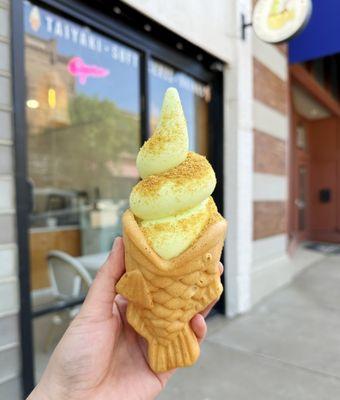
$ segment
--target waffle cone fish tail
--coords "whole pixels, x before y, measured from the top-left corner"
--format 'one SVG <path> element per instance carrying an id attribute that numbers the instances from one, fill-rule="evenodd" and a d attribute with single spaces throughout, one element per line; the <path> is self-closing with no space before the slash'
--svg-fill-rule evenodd
<path id="1" fill-rule="evenodd" d="M 126 271 L 116 286 L 117 291 L 128 299 L 127 320 L 134 329 L 148 341 L 148 363 L 155 372 L 162 372 L 175 368 L 193 365 L 199 355 L 199 345 L 196 337 L 190 326 L 190 321 L 194 315 L 201 311 L 220 296 L 223 291 L 218 266 L 226 234 L 227 222 L 218 212 L 214 200 L 210 197 L 216 185 L 216 178 L 213 170 L 206 158 L 188 150 L 188 136 L 185 118 L 177 90 L 170 87 L 166 92 L 158 125 L 153 135 L 142 147 L 137 158 L 137 166 L 142 179 L 133 189 L 130 196 L 130 208 L 124 214 L 122 218 Z"/>
<path id="2" fill-rule="evenodd" d="M 200 353 L 200 348 L 193 332 L 187 323 L 184 328 L 173 339 L 168 341 L 168 343 L 159 343 L 156 339 L 151 342 L 148 349 L 148 355 L 150 362 L 150 366 L 154 371 L 163 372 L 180 367 L 183 367 L 194 364 L 198 358 Z"/>

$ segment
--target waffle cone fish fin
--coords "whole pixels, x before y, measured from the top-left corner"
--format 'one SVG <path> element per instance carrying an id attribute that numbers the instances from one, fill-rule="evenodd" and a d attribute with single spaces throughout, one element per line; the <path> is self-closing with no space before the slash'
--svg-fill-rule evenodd
<path id="1" fill-rule="evenodd" d="M 148 353 L 149 364 L 153 371 L 157 372 L 157 373 L 171 370 L 179 367 L 183 367 L 194 364 L 198 358 L 200 353 L 200 349 L 195 335 L 187 323 L 182 331 L 166 343 L 161 343 L 155 339 L 149 342 Z"/>
<path id="2" fill-rule="evenodd" d="M 127 272 L 123 275 L 117 284 L 116 287 L 117 292 L 133 303 L 138 305 L 149 309 L 153 307 L 152 297 L 146 282 L 140 270 L 135 269 L 135 270 Z"/>

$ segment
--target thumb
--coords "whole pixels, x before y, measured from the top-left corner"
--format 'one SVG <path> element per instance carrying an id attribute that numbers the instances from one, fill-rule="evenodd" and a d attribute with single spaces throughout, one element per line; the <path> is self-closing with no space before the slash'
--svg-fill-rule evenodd
<path id="1" fill-rule="evenodd" d="M 118 236 L 115 240 L 111 251 L 105 263 L 99 270 L 82 306 L 80 313 L 83 317 L 95 317 L 99 319 L 104 319 L 112 317 L 112 310 L 114 299 L 116 295 L 115 285 L 123 274 L 125 270 L 124 257 L 124 247 L 122 238 Z"/>

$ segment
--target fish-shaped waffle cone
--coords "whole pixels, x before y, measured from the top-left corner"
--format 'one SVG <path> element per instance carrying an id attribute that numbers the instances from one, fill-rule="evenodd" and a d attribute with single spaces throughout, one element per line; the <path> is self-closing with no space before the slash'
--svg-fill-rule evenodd
<path id="1" fill-rule="evenodd" d="M 169 260 L 162 259 L 149 245 L 138 225 L 132 212 L 128 209 L 123 216 L 123 236 L 125 248 L 125 256 L 126 272 L 116 286 L 117 292 L 121 294 L 128 299 L 127 320 L 136 331 L 148 341 L 148 359 L 151 369 L 157 373 L 194 364 L 201 352 L 195 335 L 190 326 L 190 321 L 193 316 L 207 307 L 210 303 L 219 298 L 223 290 L 221 283 L 218 265 L 227 229 L 227 222 L 222 218 L 210 224 L 190 247 L 178 256 Z"/>

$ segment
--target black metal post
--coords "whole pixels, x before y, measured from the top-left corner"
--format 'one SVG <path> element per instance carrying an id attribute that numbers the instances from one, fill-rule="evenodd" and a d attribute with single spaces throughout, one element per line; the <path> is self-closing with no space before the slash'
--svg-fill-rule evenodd
<path id="1" fill-rule="evenodd" d="M 13 108 L 14 142 L 15 152 L 15 176 L 16 198 L 17 232 L 17 240 L 19 252 L 18 257 L 18 264 L 20 292 L 20 328 L 21 346 L 22 382 L 23 397 L 26 398 L 32 390 L 34 385 L 33 347 L 32 336 L 31 306 L 30 291 L 30 279 L 28 237 L 28 232 L 29 224 L 28 217 L 30 212 L 29 207 L 30 202 L 26 177 L 27 153 L 25 117 L 25 82 L 24 78 L 25 74 L 24 67 L 24 28 L 23 5 L 22 0 L 13 0 L 11 4 L 12 47 L 12 74 Z"/>
<path id="2" fill-rule="evenodd" d="M 148 139 L 150 127 L 149 122 L 149 65 L 150 57 L 149 53 L 146 51 L 143 52 L 141 57 L 140 74 L 140 88 L 141 110 L 141 134 L 142 144 Z"/>
<path id="3" fill-rule="evenodd" d="M 212 99 L 210 103 L 210 107 L 209 114 L 210 118 L 209 153 L 209 159 L 214 169 L 217 180 L 217 185 L 213 194 L 214 199 L 219 211 L 223 216 L 224 208 L 224 111 L 223 92 L 224 78 L 223 71 L 216 71 L 211 84 L 212 86 Z M 220 313 L 225 313 L 225 295 L 224 292 L 215 307 Z M 221 258 L 223 261 L 223 252 Z M 224 278 L 222 274 L 222 283 Z"/>

